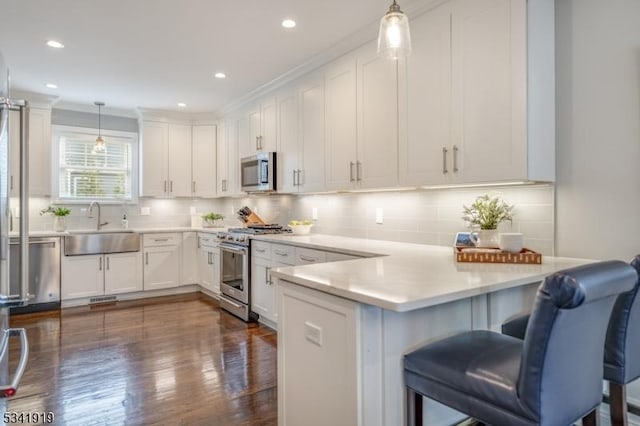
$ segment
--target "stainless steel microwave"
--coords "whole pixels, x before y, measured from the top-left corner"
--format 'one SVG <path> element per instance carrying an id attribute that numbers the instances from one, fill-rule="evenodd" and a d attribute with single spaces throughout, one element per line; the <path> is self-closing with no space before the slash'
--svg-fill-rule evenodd
<path id="1" fill-rule="evenodd" d="M 265 152 L 249 157 L 241 158 L 241 187 L 244 192 L 271 192 L 276 191 L 276 152 Z"/>

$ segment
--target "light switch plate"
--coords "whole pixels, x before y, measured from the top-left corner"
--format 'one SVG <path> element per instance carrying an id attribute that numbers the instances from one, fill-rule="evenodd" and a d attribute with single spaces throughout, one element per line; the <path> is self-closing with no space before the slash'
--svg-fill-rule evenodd
<path id="1" fill-rule="evenodd" d="M 322 328 L 319 326 L 305 320 L 304 327 L 304 332 L 306 340 L 319 346 L 323 346 L 322 337 Z"/>
<path id="2" fill-rule="evenodd" d="M 150 211 L 150 207 L 141 207 L 140 212 L 141 215 L 143 216 L 147 216 L 151 214 Z"/>
<path id="3" fill-rule="evenodd" d="M 312 207 L 312 220 L 318 220 L 318 208 L 316 207 Z"/>
<path id="4" fill-rule="evenodd" d="M 382 207 L 378 207 L 377 209 L 376 207 L 376 216 L 375 221 L 376 219 L 376 224 L 383 224 L 383 209 Z"/>

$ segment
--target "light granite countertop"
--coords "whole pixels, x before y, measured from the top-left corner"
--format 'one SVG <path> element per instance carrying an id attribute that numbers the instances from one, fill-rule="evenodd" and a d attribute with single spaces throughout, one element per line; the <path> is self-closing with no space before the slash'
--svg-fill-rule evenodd
<path id="1" fill-rule="evenodd" d="M 194 232 L 215 233 L 227 230 L 227 227 L 205 228 L 177 227 L 166 227 L 162 228 L 132 228 L 124 229 L 122 228 L 104 229 L 100 231 L 101 233 L 116 232 L 129 231 L 141 233 L 159 233 L 182 232 Z M 62 237 L 76 233 L 84 233 L 99 232 L 92 229 L 75 229 L 62 232 L 48 231 L 29 231 L 29 237 Z M 9 236 L 14 239 L 20 235 L 16 232 L 10 232 Z"/>
<path id="2" fill-rule="evenodd" d="M 446 247 L 311 234 L 307 236 L 273 235 L 253 237 L 258 240 L 363 256 L 377 256 L 363 259 L 272 269 L 273 276 L 307 287 L 355 301 L 398 312 L 409 311 L 537 282 L 553 272 L 593 262 L 593 260 L 544 256 L 541 265 L 459 263 L 454 260 L 452 248 Z"/>

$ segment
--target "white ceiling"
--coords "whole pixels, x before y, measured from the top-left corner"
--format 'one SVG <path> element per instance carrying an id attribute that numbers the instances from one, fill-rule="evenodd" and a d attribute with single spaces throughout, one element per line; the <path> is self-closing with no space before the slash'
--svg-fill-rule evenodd
<path id="1" fill-rule="evenodd" d="M 376 35 L 376 23 L 389 6 L 390 0 L 38 0 L 0 0 L 0 49 L 11 70 L 14 88 L 58 96 L 65 101 L 86 104 L 101 100 L 111 107 L 126 109 L 141 108 L 195 112 L 220 111 L 224 106 L 303 63 L 357 34 L 372 40 Z M 286 17 L 293 18 L 299 24 L 294 30 L 284 30 L 279 23 Z M 49 38 L 65 43 L 65 49 L 52 49 L 44 44 Z M 228 76 L 224 81 L 212 78 L 215 71 L 224 71 Z M 401 5 L 405 8 L 422 0 L 402 0 Z M 59 89 L 49 89 L 44 86 L 48 82 L 57 84 Z M 177 102 L 185 102 L 189 107 L 182 109 L 177 107 Z"/>

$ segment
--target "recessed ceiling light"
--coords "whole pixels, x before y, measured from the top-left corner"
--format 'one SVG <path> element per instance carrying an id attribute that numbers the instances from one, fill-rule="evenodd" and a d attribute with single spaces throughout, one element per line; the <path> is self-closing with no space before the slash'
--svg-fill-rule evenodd
<path id="1" fill-rule="evenodd" d="M 296 26 L 296 22 L 294 20 L 290 19 L 286 19 L 282 21 L 281 25 L 285 28 L 290 29 L 295 27 Z"/>
<path id="2" fill-rule="evenodd" d="M 44 85 L 48 88 L 52 89 L 56 89 L 59 87 L 55 84 L 51 83 L 47 83 Z"/>
<path id="3" fill-rule="evenodd" d="M 183 108 L 187 106 L 187 105 L 188 104 L 184 103 L 181 102 L 177 104 L 177 106 Z"/>
<path id="4" fill-rule="evenodd" d="M 64 48 L 64 44 L 61 43 L 61 42 L 54 40 L 49 40 L 46 42 L 47 46 L 54 48 Z"/>
<path id="5" fill-rule="evenodd" d="M 222 79 L 226 78 L 226 74 L 222 72 L 216 72 L 214 75 L 215 78 Z"/>

